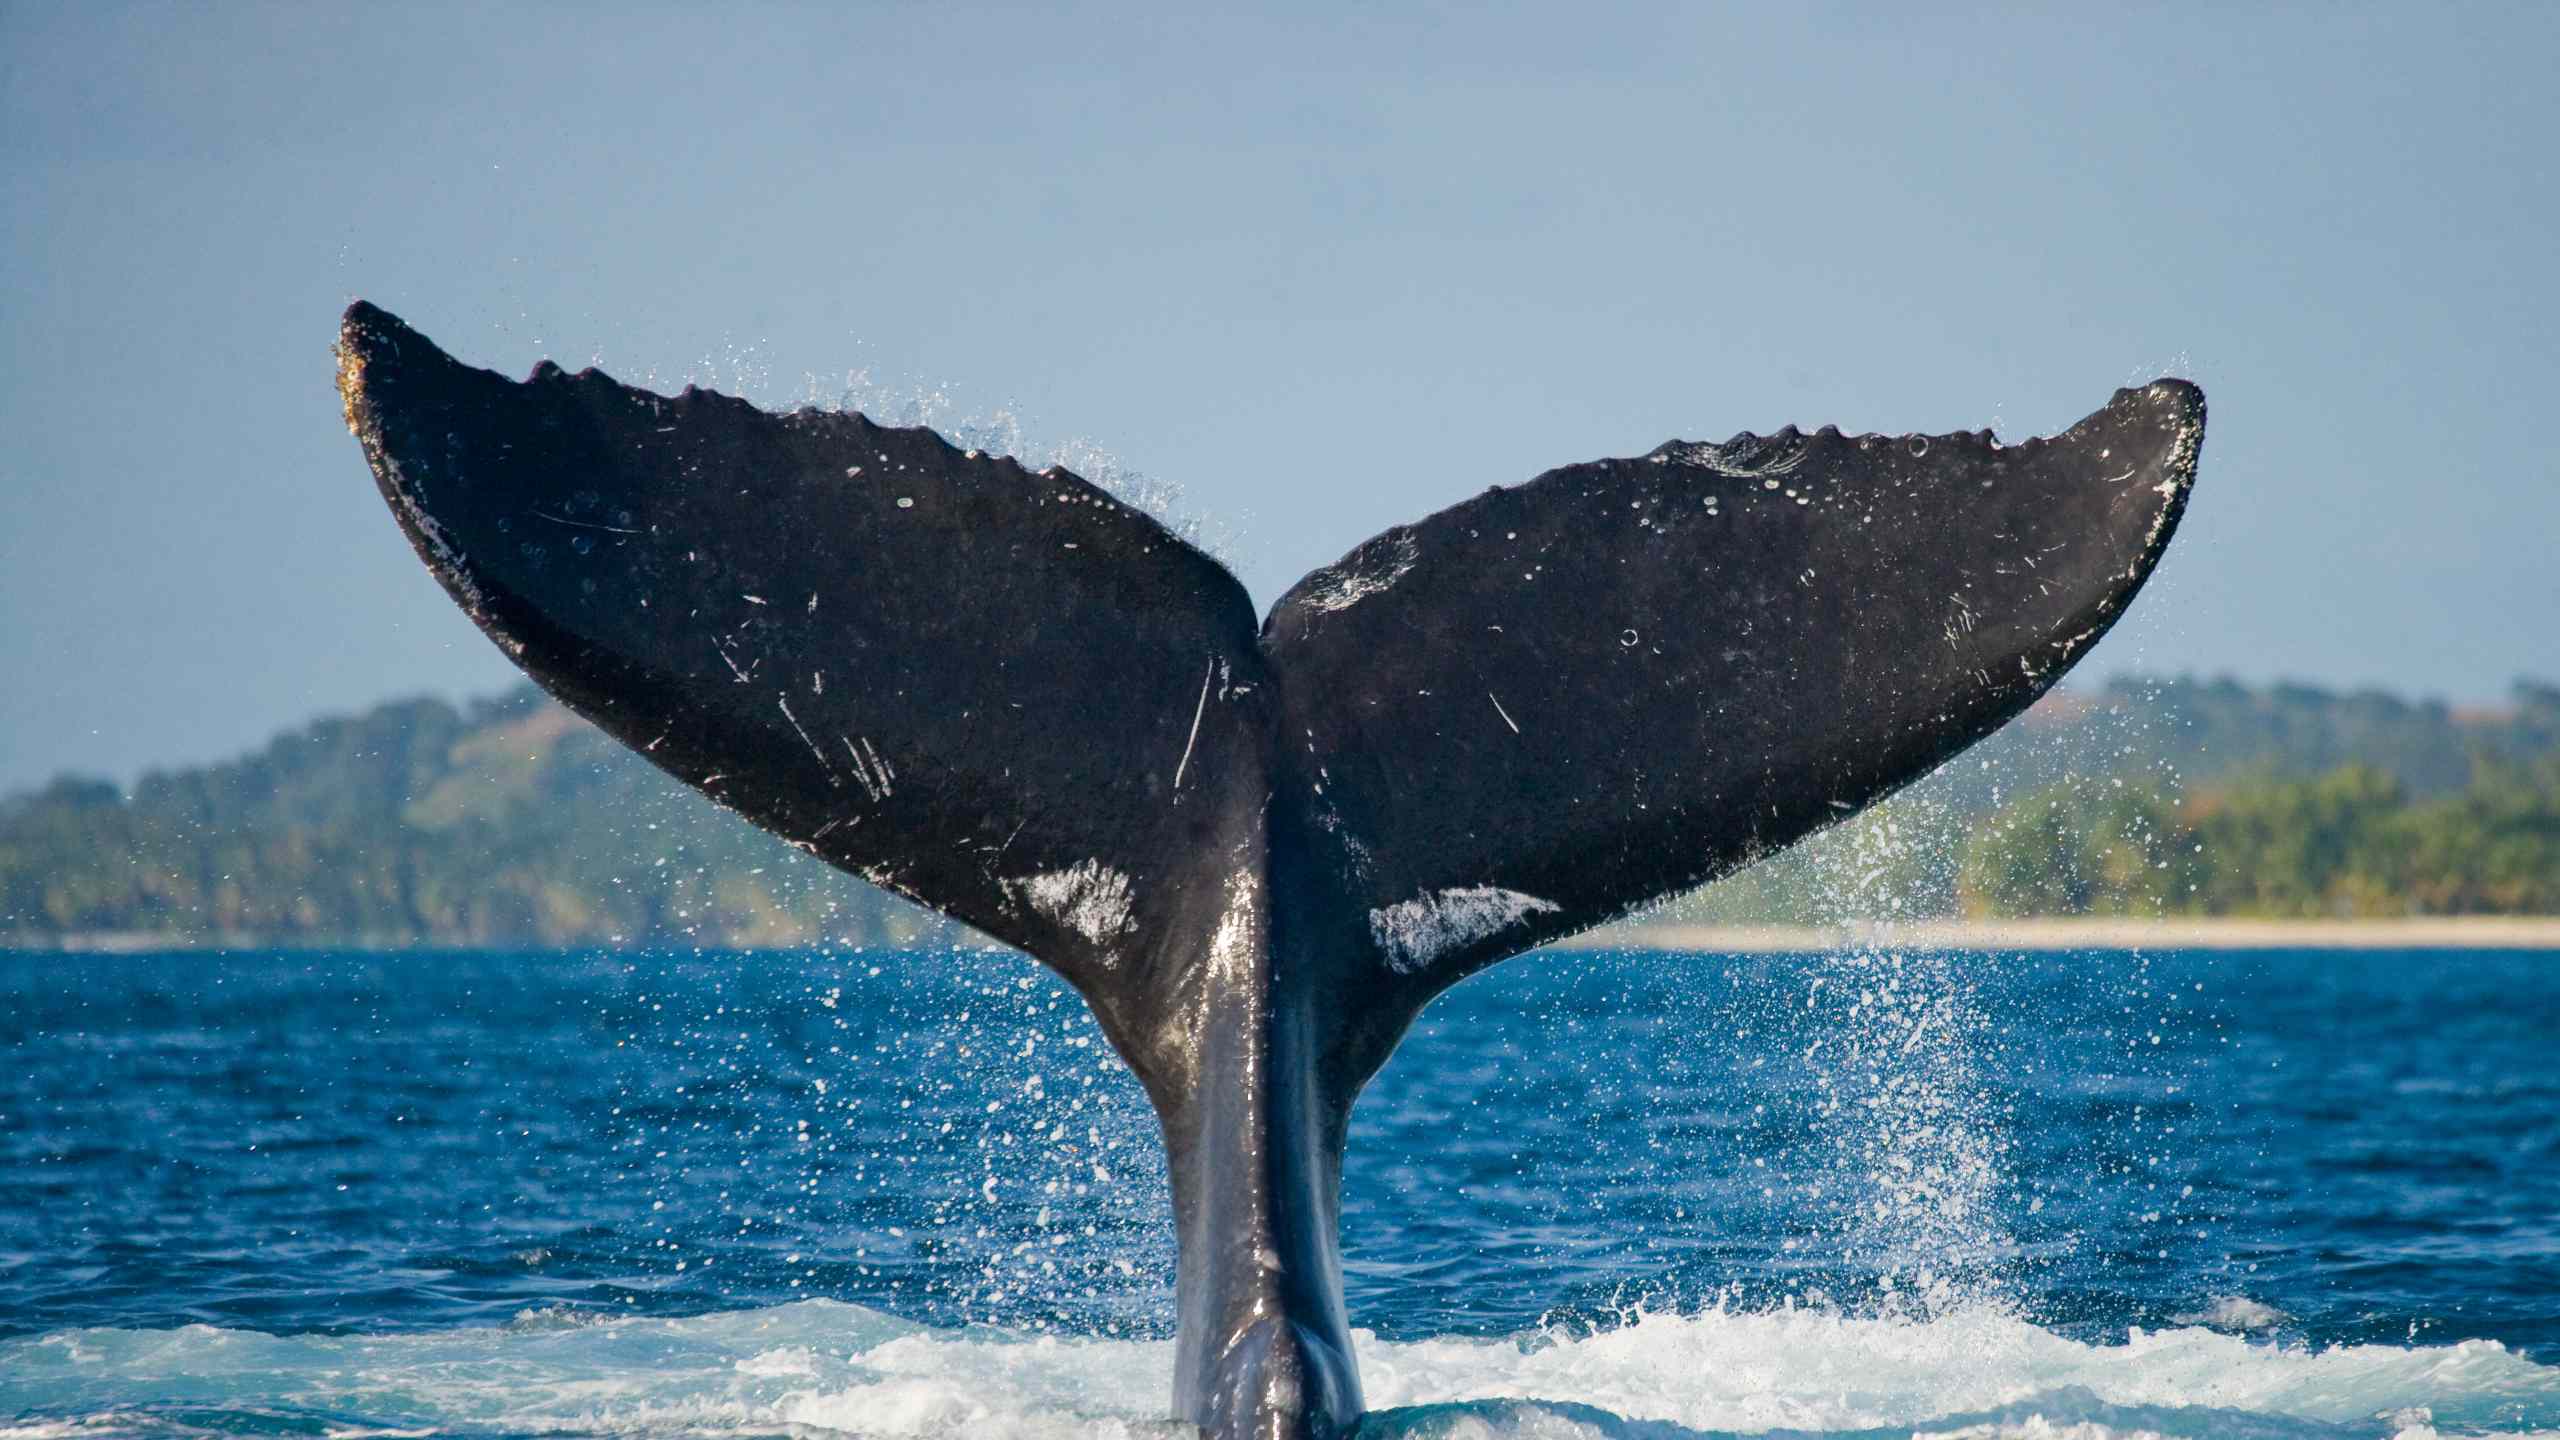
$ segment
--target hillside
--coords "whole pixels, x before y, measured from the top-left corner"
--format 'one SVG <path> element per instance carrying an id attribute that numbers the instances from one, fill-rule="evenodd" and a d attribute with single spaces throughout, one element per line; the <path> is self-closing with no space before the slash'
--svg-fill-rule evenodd
<path id="1" fill-rule="evenodd" d="M 233 763 L 144 777 L 127 796 L 105 782 L 67 778 L 0 804 L 0 943 L 79 935 L 164 938 L 170 942 L 399 945 L 784 944 L 823 938 L 862 943 L 899 941 L 933 922 L 911 907 L 792 850 L 685 789 L 529 687 L 462 708 L 420 699 L 317 722 Z"/>
<path id="2" fill-rule="evenodd" d="M 1868 815 L 1666 908 L 1667 918 L 1694 922 L 1812 924 L 1919 917 L 2224 916 L 2282 919 L 2560 913 L 2560 688 L 2520 682 L 2508 707 L 2467 711 L 2378 693 L 2185 681 L 2118 681 L 2097 692 L 2057 692 L 2005 730 Z"/>
<path id="3" fill-rule="evenodd" d="M 942 922 L 779 843 L 676 784 L 530 688 L 462 707 L 419 699 L 316 722 L 230 764 L 146 776 L 130 790 L 74 776 L 0 802 L 0 944 L 736 945 L 901 943 Z M 1683 919 L 1817 921 L 1891 915 L 2128 913 L 2315 915 L 2560 912 L 2560 689 L 2519 684 L 2512 706 L 2474 713 L 2378 694 L 2179 680 L 2055 694 L 2007 730 L 1876 813 L 1669 908 Z"/>

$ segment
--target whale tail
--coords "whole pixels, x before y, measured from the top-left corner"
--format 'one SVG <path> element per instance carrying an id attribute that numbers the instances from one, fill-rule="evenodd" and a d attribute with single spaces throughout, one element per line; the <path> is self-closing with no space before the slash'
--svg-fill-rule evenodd
<path id="1" fill-rule="evenodd" d="M 678 778 L 812 854 L 1032 953 L 1079 989 L 1164 1120 L 1181 1251 L 1177 1408 L 1221 1434 L 1324 1433 L 1359 1413 L 1333 1233 L 1348 1106 L 1431 996 L 1487 964 L 1710 879 L 1853 813 L 1939 764 L 2033 702 L 2112 625 L 2159 558 L 2187 498 L 2204 426 L 2201 392 L 2174 379 L 2126 391 L 2062 435 L 2005 447 L 1988 434 L 1890 437 L 1780 431 L 1565 467 L 1386 532 L 1292 588 L 1261 625 L 1236 579 L 1148 515 L 1062 469 L 1037 470 L 843 412 L 772 413 L 696 388 L 668 398 L 544 364 L 522 383 L 460 364 L 387 312 L 359 302 L 342 320 L 338 372 L 348 420 L 402 529 L 454 599 L 509 656 L 562 701 Z"/>

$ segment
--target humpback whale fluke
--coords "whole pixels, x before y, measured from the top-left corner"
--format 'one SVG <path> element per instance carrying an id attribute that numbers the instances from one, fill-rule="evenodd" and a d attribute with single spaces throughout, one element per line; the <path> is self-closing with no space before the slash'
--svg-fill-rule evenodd
<path id="1" fill-rule="evenodd" d="M 1389 531 L 1298 584 L 1260 625 L 1239 583 L 1152 518 L 1060 468 L 1038 471 L 844 412 L 769 413 L 711 391 L 663 397 L 544 364 L 522 383 L 460 364 L 387 312 L 359 302 L 344 315 L 338 359 L 346 416 L 400 525 L 451 595 L 515 661 L 561 700 L 674 775 L 809 852 L 1030 952 L 1074 984 L 1144 1086 L 1163 1124 L 1179 1242 L 1176 1411 L 1218 1437 L 1339 1435 L 1362 1411 L 1336 1250 L 1340 1166 L 1350 1105 L 1432 996 L 1489 963 L 1713 878 L 1878 800 L 2018 714 L 2087 651 L 2151 573 L 2185 504 L 2204 428 L 2202 393 L 2180 380 L 2125 390 L 2060 436 L 2003 446 L 1988 434 L 1892 437 L 1789 430 L 1564 467 Z"/>

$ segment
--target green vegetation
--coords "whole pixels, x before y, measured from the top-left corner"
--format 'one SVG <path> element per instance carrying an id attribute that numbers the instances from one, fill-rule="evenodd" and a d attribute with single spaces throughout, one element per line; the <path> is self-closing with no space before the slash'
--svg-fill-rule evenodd
<path id="1" fill-rule="evenodd" d="M 1694 922 L 1819 924 L 1901 918 L 2196 915 L 2309 918 L 2468 914 L 2560 914 L 2560 688 L 2520 683 L 2509 707 L 2471 712 L 2369 692 L 2341 695 L 2296 685 L 2253 689 L 2228 681 L 2119 681 L 2094 694 L 2060 692 L 1955 763 L 1862 817 L 1666 907 L 1665 918 Z"/>
<path id="2" fill-rule="evenodd" d="M 97 935 L 168 942 L 483 946 L 641 943 L 727 945 L 901 941 L 939 922 L 782 844 L 690 792 L 530 689 L 462 709 L 419 700 L 315 724 L 233 764 L 143 778 L 128 798 L 106 783 L 70 779 L 0 804 L 0 944 Z"/>
<path id="3" fill-rule="evenodd" d="M 0 802 L 0 944 L 51 944 L 112 937 L 137 943 L 467 945 L 903 943 L 942 923 L 771 838 L 689 792 L 529 689 L 462 708 L 419 700 L 316 723 L 232 764 L 144 777 L 129 794 L 104 781 L 70 778 Z M 2560 688 L 2519 685 L 2512 706 L 2476 714 L 2379 695 L 2180 681 L 2062 695 L 1879 810 L 1677 903 L 1671 913 L 1695 920 L 1815 922 L 1922 915 L 2190 914 L 2307 917 L 2560 912 Z"/>
<path id="4" fill-rule="evenodd" d="M 2450 795 L 2414 801 L 2400 781 L 2370 766 L 2350 765 L 2308 779 L 2258 778 L 2179 802 L 2150 787 L 2060 786 L 2044 790 L 1978 826 L 1963 850 L 1958 885 L 1962 910 L 1976 915 L 2185 914 L 2337 918 L 2419 915 L 2560 913 L 2560 759 L 2528 767 L 2485 763 L 2471 786 Z"/>

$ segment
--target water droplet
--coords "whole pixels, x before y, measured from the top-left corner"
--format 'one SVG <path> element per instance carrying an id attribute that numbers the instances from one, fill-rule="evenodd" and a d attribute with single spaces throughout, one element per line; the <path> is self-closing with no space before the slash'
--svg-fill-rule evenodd
<path id="1" fill-rule="evenodd" d="M 914 502 L 912 497 L 901 496 L 896 501 L 897 507 L 901 509 L 909 509 L 913 508 Z"/>
<path id="2" fill-rule="evenodd" d="M 1909 438 L 1908 445 L 1909 453 L 1915 457 L 1925 456 L 1929 449 L 1929 441 L 1927 437 L 1915 435 Z"/>
<path id="3" fill-rule="evenodd" d="M 572 538 L 571 542 L 573 550 L 580 555 L 590 554 L 593 548 L 593 542 L 592 537 L 582 534 Z"/>
<path id="4" fill-rule="evenodd" d="M 1635 629 L 1629 628 L 1622 631 L 1621 642 L 1622 646 L 1631 648 L 1639 643 L 1640 637 Z"/>

